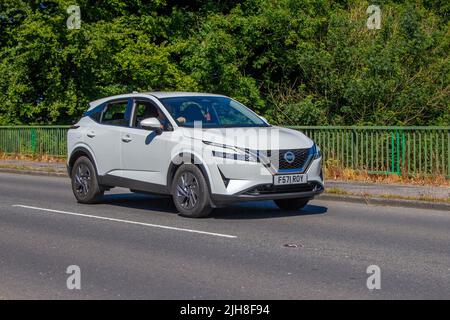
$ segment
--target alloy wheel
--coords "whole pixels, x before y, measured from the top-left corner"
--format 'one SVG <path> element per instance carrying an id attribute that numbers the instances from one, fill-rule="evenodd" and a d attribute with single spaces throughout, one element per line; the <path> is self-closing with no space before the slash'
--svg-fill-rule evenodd
<path id="1" fill-rule="evenodd" d="M 87 165 L 83 164 L 81 164 L 77 167 L 75 175 L 75 188 L 76 192 L 82 196 L 86 196 L 89 193 L 91 184 L 91 174 L 90 170 Z"/>
<path id="2" fill-rule="evenodd" d="M 180 205 L 185 209 L 189 210 L 195 207 L 198 201 L 199 197 L 199 184 L 197 178 L 193 174 L 189 172 L 184 172 L 180 177 L 178 181 L 176 190 L 177 192 L 177 200 Z"/>

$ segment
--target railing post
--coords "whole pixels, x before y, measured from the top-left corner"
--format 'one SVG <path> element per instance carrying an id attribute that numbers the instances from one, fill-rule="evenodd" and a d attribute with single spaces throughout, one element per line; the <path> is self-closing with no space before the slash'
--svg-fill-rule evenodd
<path id="1" fill-rule="evenodd" d="M 31 131 L 31 149 L 33 154 L 36 154 L 37 150 L 36 135 L 36 128 L 32 128 Z"/>
<path id="2" fill-rule="evenodd" d="M 401 130 L 402 134 L 402 139 L 401 137 L 402 143 L 402 156 L 401 158 L 402 160 L 400 168 L 400 174 L 406 170 L 406 165 L 405 167 L 406 159 L 406 153 L 405 155 L 406 150 L 405 137 L 405 133 L 404 129 Z"/>
<path id="3" fill-rule="evenodd" d="M 358 138 L 357 133 L 355 129 L 352 129 L 352 135 L 353 139 L 352 148 L 352 160 L 353 168 L 351 168 L 355 170 L 357 169 L 358 161 L 357 156 L 358 158 Z"/>
<path id="4" fill-rule="evenodd" d="M 450 130 L 447 130 L 447 163 L 447 177 L 450 178 Z"/>
<path id="5" fill-rule="evenodd" d="M 395 142 L 395 138 L 394 136 L 395 132 L 393 129 L 391 132 L 391 166 L 389 172 L 390 173 L 394 172 L 395 168 L 395 159 L 394 154 Z"/>
<path id="6" fill-rule="evenodd" d="M 396 172 L 398 176 L 400 173 L 400 137 L 399 130 L 396 130 Z"/>

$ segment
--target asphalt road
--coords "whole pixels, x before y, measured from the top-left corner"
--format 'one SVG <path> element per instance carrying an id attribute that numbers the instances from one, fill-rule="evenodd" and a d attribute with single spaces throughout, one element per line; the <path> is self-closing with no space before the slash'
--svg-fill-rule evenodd
<path id="1" fill-rule="evenodd" d="M 398 208 L 316 200 L 299 212 L 284 212 L 277 210 L 271 202 L 241 204 L 215 211 L 211 218 L 198 220 L 178 217 L 168 199 L 132 194 L 123 189 L 116 189 L 106 196 L 102 205 L 80 205 L 73 199 L 68 179 L 7 174 L 0 174 L 0 299 L 24 298 L 29 299 L 309 299 L 450 299 L 450 212 L 431 210 Z M 67 277 L 66 270 L 69 265 L 78 265 L 81 271 L 81 290 L 69 290 L 66 285 Z M 371 265 L 378 265 L 381 271 L 381 290 L 368 290 L 366 268 Z"/>

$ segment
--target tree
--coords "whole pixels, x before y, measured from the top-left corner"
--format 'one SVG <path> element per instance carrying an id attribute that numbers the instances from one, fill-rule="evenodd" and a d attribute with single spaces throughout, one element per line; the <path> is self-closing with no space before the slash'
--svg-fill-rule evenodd
<path id="1" fill-rule="evenodd" d="M 164 90 L 190 90 L 222 93 L 234 97 L 276 123 L 285 124 L 450 125 L 450 30 L 448 18 L 449 6 L 446 1 L 419 0 L 412 4 L 401 1 L 384 1 L 380 4 L 382 20 L 381 30 L 368 30 L 366 26 L 368 1 L 283 0 L 203 1 L 79 0 L 82 22 L 81 29 L 70 30 L 66 28 L 67 7 L 74 2 L 66 0 L 42 1 L 3 0 L 0 4 L 0 124 L 66 124 L 78 118 L 86 110 L 88 102 L 104 96 L 135 91 Z"/>

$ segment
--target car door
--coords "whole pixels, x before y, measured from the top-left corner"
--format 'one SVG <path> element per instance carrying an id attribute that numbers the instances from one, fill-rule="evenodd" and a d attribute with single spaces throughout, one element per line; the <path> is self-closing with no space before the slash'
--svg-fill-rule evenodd
<path id="1" fill-rule="evenodd" d="M 131 115 L 131 99 L 122 99 L 105 103 L 104 108 L 102 112 L 98 123 L 87 130 L 85 140 L 93 151 L 97 164 L 97 171 L 100 176 L 113 176 L 120 177 L 122 168 L 121 153 L 121 137 L 122 129 L 129 126 Z"/>
<path id="2" fill-rule="evenodd" d="M 159 187 L 163 189 L 166 184 L 167 172 L 170 162 L 170 151 L 166 149 L 172 133 L 170 124 L 164 114 L 156 103 L 150 99 L 142 98 L 134 99 L 131 126 L 122 130 L 122 147 L 123 177 L 138 182 L 142 182 L 145 189 L 149 188 L 157 192 Z M 140 121 L 151 117 L 156 117 L 163 123 L 163 130 L 159 136 L 156 131 L 147 130 L 140 127 Z"/>

